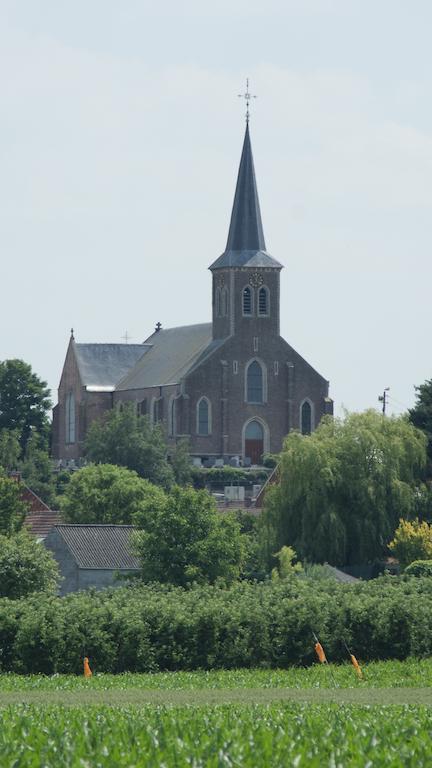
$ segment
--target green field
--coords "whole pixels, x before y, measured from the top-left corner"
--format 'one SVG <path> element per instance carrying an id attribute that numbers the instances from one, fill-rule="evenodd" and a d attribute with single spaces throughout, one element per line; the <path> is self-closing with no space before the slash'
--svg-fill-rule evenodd
<path id="1" fill-rule="evenodd" d="M 131 768 L 141 766 L 162 768 L 259 766 L 275 768 L 286 766 L 342 768 L 353 766 L 364 767 L 432 766 L 432 660 L 409 660 L 405 662 L 376 662 L 364 667 L 364 680 L 359 682 L 349 664 L 327 668 L 317 665 L 306 669 L 163 673 L 151 675 L 95 675 L 89 680 L 79 677 L 55 675 L 51 677 L 0 675 L 0 768 L 63 768 Z"/>

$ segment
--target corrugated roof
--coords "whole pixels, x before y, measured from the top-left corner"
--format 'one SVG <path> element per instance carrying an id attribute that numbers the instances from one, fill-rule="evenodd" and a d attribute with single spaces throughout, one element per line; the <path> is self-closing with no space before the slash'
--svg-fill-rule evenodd
<path id="1" fill-rule="evenodd" d="M 159 386 L 178 383 L 185 374 L 212 343 L 212 323 L 207 323 L 168 329 L 162 329 L 154 333 L 144 343 L 150 345 L 150 350 L 141 358 L 133 369 L 119 383 L 116 387 L 117 391 Z"/>
<path id="2" fill-rule="evenodd" d="M 130 544 L 130 536 L 133 530 L 133 526 L 114 525 L 92 525 L 60 524 L 53 527 L 53 532 L 56 531 L 62 537 L 79 567 L 93 569 L 122 569 L 133 570 L 139 568 L 139 560 L 131 553 Z"/>
<path id="3" fill-rule="evenodd" d="M 75 348 L 77 362 L 83 385 L 93 387 L 114 387 L 150 348 L 144 344 L 112 344 L 76 343 Z"/>
<path id="4" fill-rule="evenodd" d="M 281 269 L 282 265 L 271 256 L 266 250 L 258 195 L 255 174 L 248 124 L 247 124 L 240 163 L 227 243 L 225 252 L 211 265 L 210 269 L 215 269 L 227 267 L 268 267 Z"/>

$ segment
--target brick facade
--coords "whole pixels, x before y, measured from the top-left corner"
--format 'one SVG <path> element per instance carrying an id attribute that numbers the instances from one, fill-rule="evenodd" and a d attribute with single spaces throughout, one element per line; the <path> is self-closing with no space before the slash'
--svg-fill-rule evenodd
<path id="1" fill-rule="evenodd" d="M 111 374 L 111 390 L 86 386 L 77 363 L 76 348 L 72 337 L 68 350 L 59 389 L 59 402 L 54 411 L 54 454 L 57 458 L 77 460 L 82 454 L 83 444 L 89 425 L 113 407 L 125 402 L 137 403 L 138 411 L 165 425 L 169 445 L 173 446 L 180 437 L 189 438 L 191 454 L 198 457 L 248 457 L 248 451 L 261 458 L 263 452 L 280 452 L 285 435 L 293 429 L 313 430 L 325 413 L 332 413 L 328 382 L 280 336 L 280 271 L 282 267 L 266 250 L 259 206 L 248 126 L 244 142 L 226 250 L 210 268 L 212 275 L 212 325 L 190 326 L 190 341 L 188 347 L 188 327 L 155 332 L 136 353 L 138 361 L 129 360 L 130 373 L 124 378 L 127 367 L 123 362 L 122 376 L 115 380 L 115 370 Z M 75 442 L 69 445 L 66 439 L 67 393 L 73 393 L 75 404 Z M 201 398 L 205 398 L 209 409 L 208 434 L 199 434 L 198 411 Z M 251 364 L 260 386 L 259 397 L 248 396 L 248 368 Z M 180 348 L 185 350 L 185 360 L 173 360 Z M 172 356 L 173 368 L 169 372 L 169 361 Z M 160 365 L 165 353 L 167 365 Z M 305 412 L 302 424 L 302 405 Z"/>

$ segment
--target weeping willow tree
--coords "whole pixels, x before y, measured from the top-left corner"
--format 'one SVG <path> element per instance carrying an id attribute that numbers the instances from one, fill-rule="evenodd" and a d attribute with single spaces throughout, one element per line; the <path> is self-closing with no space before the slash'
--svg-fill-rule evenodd
<path id="1" fill-rule="evenodd" d="M 300 558 L 313 562 L 328 562 L 334 565 L 365 563 L 382 556 L 401 518 L 413 517 L 417 492 L 416 481 L 426 460 L 426 439 L 423 433 L 414 427 L 403 417 L 385 417 L 372 409 L 363 413 L 346 414 L 344 419 L 325 418 L 315 432 L 308 436 L 293 432 L 286 437 L 280 458 L 279 481 L 266 493 L 264 510 L 260 523 L 260 533 L 263 552 L 269 566 L 272 561 L 272 556 L 285 545 L 293 546 Z"/>

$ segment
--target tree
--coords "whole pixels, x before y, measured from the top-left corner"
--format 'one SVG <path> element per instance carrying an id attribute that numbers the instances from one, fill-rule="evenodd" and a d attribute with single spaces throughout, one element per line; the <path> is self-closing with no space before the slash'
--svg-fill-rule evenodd
<path id="1" fill-rule="evenodd" d="M 7 597 L 11 599 L 17 599 L 36 592 L 55 592 L 59 581 L 59 572 L 57 564 L 50 552 L 25 530 L 11 537 L 0 535 L 0 597 Z"/>
<path id="2" fill-rule="evenodd" d="M 190 485 L 192 482 L 192 470 L 189 449 L 189 443 L 187 439 L 181 439 L 177 442 L 175 450 L 171 458 L 171 463 L 174 473 L 176 484 L 183 486 Z"/>
<path id="3" fill-rule="evenodd" d="M 19 468 L 26 483 L 45 503 L 49 505 L 53 503 L 54 497 L 54 480 L 51 463 L 48 453 L 43 447 L 43 442 L 38 434 L 34 432 L 28 440 L 23 461 L 19 463 Z"/>
<path id="4" fill-rule="evenodd" d="M 60 508 L 66 520 L 72 523 L 96 523 L 129 524 L 140 525 L 142 517 L 146 514 L 147 504 L 157 509 L 165 497 L 164 491 L 138 476 L 136 472 L 118 466 L 103 464 L 87 466 L 73 474 L 60 500 Z"/>
<path id="5" fill-rule="evenodd" d="M 402 569 L 404 569 L 416 560 L 432 560 L 432 527 L 426 522 L 420 522 L 417 518 L 411 522 L 401 519 L 399 525 L 394 534 L 394 538 L 388 546 L 398 560 Z"/>
<path id="6" fill-rule="evenodd" d="M 32 372 L 31 366 L 21 360 L 12 359 L 0 362 L 0 430 L 4 429 L 16 431 L 23 457 L 28 440 L 33 432 L 37 432 L 47 447 L 50 426 L 47 414 L 51 407 L 50 392 L 45 382 Z"/>
<path id="7" fill-rule="evenodd" d="M 274 555 L 278 562 L 278 566 L 272 569 L 271 577 L 273 581 L 288 578 L 303 571 L 302 563 L 294 562 L 297 558 L 296 552 L 292 547 L 284 545 L 279 552 Z"/>
<path id="8" fill-rule="evenodd" d="M 400 518 L 412 516 L 416 501 L 416 481 L 426 459 L 426 437 L 403 417 L 389 418 L 371 410 L 361 414 L 347 414 L 345 419 L 324 419 L 316 431 L 308 436 L 293 432 L 286 438 L 280 459 L 279 482 L 269 489 L 265 498 L 265 508 L 260 524 L 262 548 L 267 564 L 271 566 L 272 554 L 286 544 L 294 547 L 302 560 L 340 565 L 370 562 L 383 555 Z"/>
<path id="9" fill-rule="evenodd" d="M 21 453 L 21 447 L 19 441 L 19 434 L 18 430 L 12 430 L 2 429 L 0 432 L 0 466 L 5 470 L 9 471 L 17 469 L 19 457 Z"/>
<path id="10" fill-rule="evenodd" d="M 427 437 L 428 443 L 427 447 L 429 463 L 429 475 L 432 474 L 432 385 L 432 379 L 425 382 L 425 383 L 415 388 L 416 392 L 416 402 L 414 407 L 408 411 L 409 419 L 412 424 L 423 431 Z"/>
<path id="11" fill-rule="evenodd" d="M 168 488 L 173 484 L 174 478 L 173 471 L 167 460 L 167 448 L 162 429 L 159 425 L 151 426 L 148 417 L 137 414 L 134 404 L 125 404 L 122 409 L 116 408 L 109 412 L 104 420 L 93 422 L 88 433 L 85 446 L 86 457 L 92 462 L 119 465 L 135 471 L 142 477 L 153 483 Z"/>
<path id="12" fill-rule="evenodd" d="M 21 500 L 19 484 L 14 480 L 6 477 L 0 474 L 0 535 L 6 536 L 10 536 L 19 531 L 22 527 L 28 507 L 26 503 Z"/>
<path id="13" fill-rule="evenodd" d="M 134 537 L 136 551 L 141 563 L 143 580 L 165 582 L 184 586 L 192 582 L 206 582 L 213 583 L 218 580 L 230 583 L 239 577 L 246 555 L 247 548 L 245 537 L 241 534 L 240 527 L 234 516 L 229 513 L 219 514 L 212 498 L 206 491 L 196 491 L 191 488 L 175 487 L 170 494 L 166 495 L 165 502 L 156 511 L 150 504 L 147 508 L 147 514 L 141 520 L 142 530 L 136 533 Z"/>

